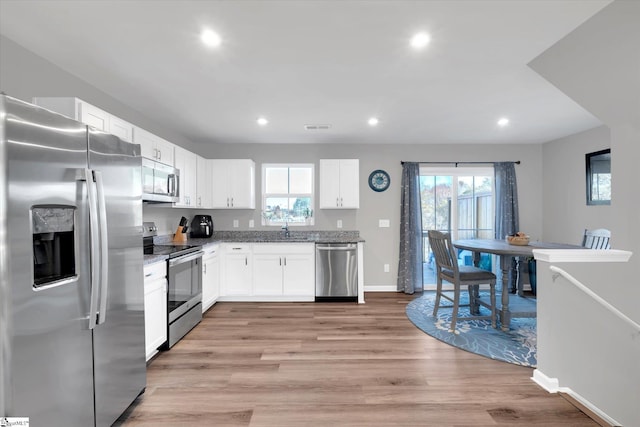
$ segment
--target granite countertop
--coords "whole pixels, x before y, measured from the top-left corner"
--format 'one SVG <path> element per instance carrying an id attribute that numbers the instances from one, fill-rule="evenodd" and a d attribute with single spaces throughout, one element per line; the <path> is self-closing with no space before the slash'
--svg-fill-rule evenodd
<path id="1" fill-rule="evenodd" d="M 365 242 L 365 240 L 359 236 L 359 231 L 290 231 L 290 236 L 286 238 L 282 231 L 218 231 L 214 232 L 212 237 L 208 238 L 188 238 L 184 244 L 189 245 L 198 245 L 205 246 L 218 243 L 228 242 L 251 243 L 353 243 Z M 144 264 L 146 265 L 165 260 L 169 257 L 165 255 L 144 255 Z M 154 244 L 172 244 L 172 235 L 156 236 L 154 240 Z"/>

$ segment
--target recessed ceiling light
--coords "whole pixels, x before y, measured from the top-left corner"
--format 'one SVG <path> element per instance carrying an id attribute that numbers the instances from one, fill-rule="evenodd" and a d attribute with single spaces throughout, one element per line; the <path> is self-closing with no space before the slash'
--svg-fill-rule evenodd
<path id="1" fill-rule="evenodd" d="M 203 43 L 207 46 L 212 47 L 216 47 L 220 46 L 221 42 L 221 37 L 215 32 L 209 29 L 204 29 L 201 34 L 201 39 Z"/>
<path id="2" fill-rule="evenodd" d="M 368 124 L 371 126 L 376 126 L 379 122 L 379 120 L 377 118 L 373 117 L 368 120 Z"/>
<path id="3" fill-rule="evenodd" d="M 263 117 L 261 117 L 257 119 L 257 121 L 258 125 L 263 126 L 267 125 L 269 123 L 267 119 Z"/>
<path id="4" fill-rule="evenodd" d="M 509 119 L 502 117 L 504 118 L 500 118 L 497 123 L 500 127 L 504 127 L 504 126 L 508 125 L 509 121 Z"/>
<path id="5" fill-rule="evenodd" d="M 411 46 L 415 49 L 421 49 L 425 47 L 430 42 L 431 38 L 429 34 L 422 32 L 415 34 L 411 39 L 411 43 L 410 41 Z"/>

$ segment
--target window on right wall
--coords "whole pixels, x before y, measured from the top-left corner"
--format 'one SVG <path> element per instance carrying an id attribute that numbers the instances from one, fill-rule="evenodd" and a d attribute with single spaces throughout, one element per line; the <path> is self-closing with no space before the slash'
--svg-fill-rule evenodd
<path id="1" fill-rule="evenodd" d="M 586 189 L 587 205 L 611 205 L 611 149 L 603 150 L 586 154 Z"/>

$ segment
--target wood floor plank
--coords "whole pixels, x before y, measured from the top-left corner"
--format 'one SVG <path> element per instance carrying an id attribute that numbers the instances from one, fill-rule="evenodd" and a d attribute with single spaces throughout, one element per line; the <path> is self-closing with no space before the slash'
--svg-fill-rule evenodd
<path id="1" fill-rule="evenodd" d="M 321 426 L 426 426 L 451 427 L 474 426 L 598 426 L 591 419 L 560 396 L 547 393 L 531 381 L 532 369 L 489 359 L 450 346 L 423 333 L 406 318 L 405 307 L 413 297 L 396 293 L 366 294 L 367 304 L 317 303 L 217 303 L 205 315 L 201 323 L 169 351 L 160 353 L 148 364 L 147 389 L 117 422 L 115 426 L 142 427 L 163 425 L 182 426 L 246 426 L 250 427 Z"/>

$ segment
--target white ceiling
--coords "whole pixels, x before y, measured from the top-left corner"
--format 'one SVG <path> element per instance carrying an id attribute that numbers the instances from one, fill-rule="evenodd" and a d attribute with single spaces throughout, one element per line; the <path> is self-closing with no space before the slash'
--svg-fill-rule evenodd
<path id="1" fill-rule="evenodd" d="M 208 1 L 115 1 L 0 0 L 0 33 L 196 143 L 211 141 L 229 143 L 540 143 L 601 125 L 597 119 L 528 68 L 526 64 L 608 4 L 610 0 L 471 0 L 425 1 L 379 0 L 347 1 L 266 0 Z M 222 36 L 222 45 L 214 51 L 201 45 L 198 34 L 205 25 L 214 29 Z M 413 51 L 407 42 L 419 30 L 430 33 L 432 41 L 423 51 Z M 329 131 L 306 131 L 304 124 L 331 124 Z M 508 126 L 500 129 L 495 123 L 503 115 L 511 120 Z M 269 119 L 269 125 L 260 128 L 255 121 L 260 115 Z M 377 127 L 367 126 L 367 119 L 374 115 L 381 121 Z"/>

